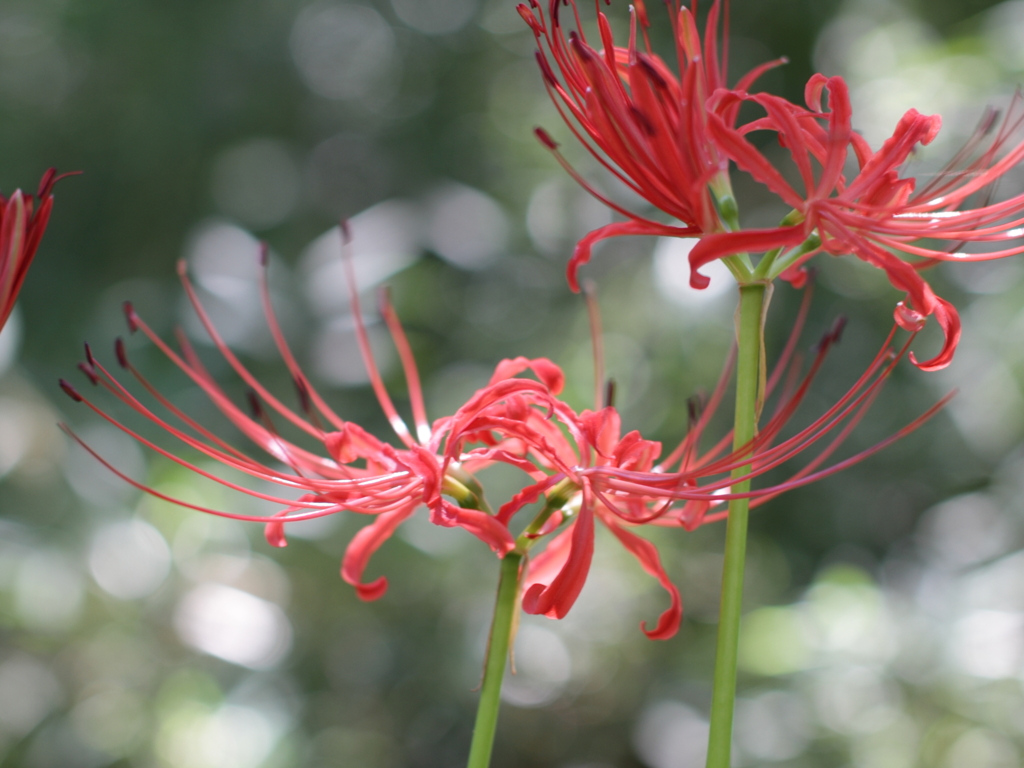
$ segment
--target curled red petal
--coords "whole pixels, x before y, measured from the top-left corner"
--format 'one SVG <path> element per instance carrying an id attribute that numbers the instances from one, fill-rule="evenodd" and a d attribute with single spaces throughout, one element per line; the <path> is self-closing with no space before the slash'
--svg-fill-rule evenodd
<path id="1" fill-rule="evenodd" d="M 806 103 L 811 110 L 818 112 L 822 112 L 821 96 L 828 79 L 826 76 L 820 73 L 816 73 L 806 82 L 804 95 Z"/>
<path id="2" fill-rule="evenodd" d="M 564 566 L 572 545 L 572 538 L 574 529 L 571 525 L 549 541 L 543 551 L 536 555 L 531 555 L 528 561 L 523 578 L 523 593 L 528 593 L 535 586 L 544 587 L 551 583 Z"/>
<path id="3" fill-rule="evenodd" d="M 670 596 L 670 606 L 661 615 L 656 626 L 648 631 L 645 621 L 641 623 L 641 629 L 650 639 L 665 640 L 675 635 L 680 625 L 682 614 L 682 604 L 678 590 L 668 577 L 662 565 L 659 554 L 654 544 L 629 532 L 610 519 L 604 519 L 605 524 L 622 544 L 638 561 L 645 572 L 657 579 Z"/>
<path id="4" fill-rule="evenodd" d="M 500 557 L 515 548 L 515 541 L 505 525 L 493 515 L 483 511 L 464 508 L 440 498 L 431 510 L 431 522 L 444 527 L 461 527 L 484 542 Z"/>
<path id="5" fill-rule="evenodd" d="M 691 272 L 690 283 L 694 289 L 703 289 L 709 285 L 710 279 L 697 271 L 703 266 L 717 259 L 743 252 L 764 252 L 780 247 L 797 245 L 805 239 L 804 229 L 798 226 L 767 229 L 745 230 L 707 235 L 700 239 L 688 255 Z"/>
<path id="6" fill-rule="evenodd" d="M 906 304 L 906 302 L 898 302 L 894 311 L 894 318 L 896 322 L 901 328 L 910 332 L 918 332 L 924 328 L 927 320 L 926 316 Z"/>
<path id="7" fill-rule="evenodd" d="M 378 515 L 374 521 L 361 529 L 354 537 L 346 549 L 341 568 L 341 575 L 344 580 L 355 588 L 357 595 L 361 600 L 370 601 L 378 599 L 385 594 L 388 584 L 387 578 L 383 576 L 367 584 L 362 582 L 362 576 L 370 558 L 376 551 L 394 532 L 398 525 L 413 514 L 417 505 L 411 504 L 404 507 Z"/>
<path id="8" fill-rule="evenodd" d="M 922 370 L 927 371 L 939 370 L 948 366 L 952 360 L 961 335 L 961 322 L 958 313 L 953 305 L 940 297 L 936 297 L 937 304 L 933 313 L 944 334 L 944 343 L 942 348 L 936 356 L 924 362 L 918 362 L 913 352 L 909 353 L 909 358 L 913 364 Z"/>
<path id="9" fill-rule="evenodd" d="M 541 494 L 545 492 L 562 479 L 561 475 L 556 474 L 548 477 L 542 481 L 528 486 L 517 493 L 505 504 L 500 508 L 496 518 L 500 522 L 505 524 L 523 507 L 537 501 Z"/>
<path id="10" fill-rule="evenodd" d="M 496 367 L 488 385 L 490 386 L 504 380 L 515 377 L 520 373 L 528 369 L 533 371 L 541 382 L 549 389 L 552 395 L 558 395 L 564 387 L 565 378 L 561 368 L 546 358 L 531 359 L 521 356 L 516 358 L 502 360 Z"/>
<path id="11" fill-rule="evenodd" d="M 684 237 L 699 234 L 699 230 L 692 227 L 675 227 L 653 224 L 649 222 L 630 220 L 604 226 L 590 232 L 577 242 L 567 268 L 567 278 L 571 289 L 576 292 L 581 291 L 578 279 L 578 270 L 591 259 L 593 246 L 598 242 L 612 237 L 646 235 Z"/>
<path id="12" fill-rule="evenodd" d="M 288 543 L 285 534 L 283 517 L 287 514 L 287 510 L 273 514 L 274 519 L 267 523 L 264 528 L 264 535 L 267 541 L 271 546 L 279 548 L 286 547 Z"/>
<path id="13" fill-rule="evenodd" d="M 594 525 L 592 504 L 584 503 L 573 525 L 570 547 L 562 567 L 549 584 L 535 583 L 525 590 L 522 600 L 523 609 L 526 613 L 543 615 L 553 618 L 563 618 L 571 608 L 583 587 L 592 561 L 594 546 Z"/>

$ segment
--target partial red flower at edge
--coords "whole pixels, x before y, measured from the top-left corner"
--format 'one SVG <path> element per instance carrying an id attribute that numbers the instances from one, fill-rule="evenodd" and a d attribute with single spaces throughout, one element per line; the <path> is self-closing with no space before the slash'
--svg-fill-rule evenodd
<path id="1" fill-rule="evenodd" d="M 602 239 L 624 235 L 693 236 L 724 230 L 708 185 L 728 190 L 728 157 L 707 137 L 706 101 L 716 90 L 726 87 L 727 45 L 718 43 L 724 4 L 719 0 L 711 2 L 702 42 L 696 21 L 696 2 L 692 11 L 675 0 L 668 3 L 680 72 L 677 76 L 666 62 L 651 51 L 645 30 L 649 24 L 643 1 L 631 5 L 629 46 L 615 47 L 608 18 L 598 10 L 597 15 L 601 51 L 590 46 L 581 26 L 575 0 L 549 0 L 546 16 L 539 0 L 528 2 L 517 7 L 538 42 L 537 57 L 547 90 L 569 128 L 595 159 L 625 185 L 659 209 L 683 223 L 679 227 L 654 221 L 621 208 L 584 181 L 557 151 L 557 143 L 541 128 L 536 133 L 574 178 L 599 199 L 628 218 L 588 233 L 577 245 L 568 268 L 569 284 L 578 291 L 577 272 L 590 258 L 592 246 Z M 737 82 L 733 89 L 744 94 L 764 72 L 785 62 L 781 59 L 754 68 Z M 718 117 L 731 126 L 738 118 L 738 107 L 729 104 Z M 561 15 L 570 13 L 577 27 L 567 32 Z M 643 51 L 638 45 L 638 32 L 644 37 Z M 729 5 L 725 3 L 726 26 Z"/>
<path id="2" fill-rule="evenodd" d="M 971 196 L 987 189 L 1024 158 L 1024 140 L 1000 154 L 1024 123 L 1019 94 L 1001 127 L 988 118 L 978 133 L 935 180 L 918 190 L 914 178 L 901 178 L 901 170 L 916 146 L 929 144 L 939 131 L 941 119 L 909 110 L 876 153 L 853 130 L 848 88 L 842 78 L 814 75 L 806 86 L 807 109 L 768 94 L 746 95 L 720 91 L 711 100 L 723 104 L 751 101 L 765 109 L 767 115 L 736 130 L 711 113 L 708 130 L 715 143 L 743 169 L 794 209 L 800 222 L 787 226 L 742 232 L 713 234 L 702 239 L 690 253 L 691 283 L 700 288 L 708 280 L 697 272 L 702 265 L 742 248 L 754 251 L 780 250 L 781 277 L 800 284 L 803 264 L 820 250 L 836 256 L 851 254 L 885 271 L 892 285 L 908 295 L 898 306 L 894 317 L 903 328 L 918 329 L 928 316 L 935 316 L 946 338 L 940 353 L 926 362 L 911 361 L 926 371 L 948 366 L 960 337 L 960 320 L 954 306 L 934 293 L 919 271 L 942 261 L 982 261 L 1024 253 L 1024 193 L 1004 201 L 961 210 Z M 797 191 L 745 136 L 756 130 L 774 131 L 798 168 L 804 191 Z M 965 243 L 1002 243 L 1018 241 L 1011 247 L 970 254 L 959 251 Z M 841 173 L 851 150 L 860 170 L 850 181 Z M 970 158 L 993 129 L 995 134 L 975 159 Z M 947 241 L 947 250 L 921 244 L 930 240 Z M 822 95 L 828 94 L 827 112 L 822 107 Z M 812 159 L 820 166 L 815 174 Z"/>
<path id="3" fill-rule="evenodd" d="M 72 173 L 57 175 L 55 169 L 51 168 L 43 175 L 36 195 L 26 194 L 18 189 L 8 197 L 0 196 L 0 329 L 4 326 L 12 311 L 23 283 L 47 225 L 53 204 L 52 188 L 56 182 Z"/>

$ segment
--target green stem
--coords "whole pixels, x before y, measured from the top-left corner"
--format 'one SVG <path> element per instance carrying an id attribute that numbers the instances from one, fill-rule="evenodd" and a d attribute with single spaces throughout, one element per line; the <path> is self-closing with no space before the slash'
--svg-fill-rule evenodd
<path id="1" fill-rule="evenodd" d="M 729 502 L 717 644 L 707 763 L 707 768 L 729 768 L 737 675 L 737 662 L 749 505 L 749 499 L 734 499 Z M 738 450 L 750 442 L 756 434 L 761 368 L 762 327 L 766 287 L 763 283 L 740 286 L 736 400 L 733 447 Z M 743 493 L 750 489 L 750 480 L 733 484 L 732 493 Z M 751 470 L 749 465 L 734 470 L 733 477 L 745 475 Z"/>
<path id="2" fill-rule="evenodd" d="M 502 563 L 494 614 L 485 663 L 484 675 L 467 768 L 489 768 L 500 703 L 500 693 L 511 640 L 518 595 L 521 564 L 524 556 L 513 550 L 505 556 Z"/>

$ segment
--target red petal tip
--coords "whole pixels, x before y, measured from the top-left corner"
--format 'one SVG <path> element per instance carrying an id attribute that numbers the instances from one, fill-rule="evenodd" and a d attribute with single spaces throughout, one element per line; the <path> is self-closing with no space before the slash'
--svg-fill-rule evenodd
<path id="1" fill-rule="evenodd" d="M 274 547 L 281 548 L 286 547 L 288 543 L 285 535 L 283 522 L 279 520 L 275 520 L 267 523 L 264 529 L 264 534 L 265 538 L 270 545 Z"/>
<path id="2" fill-rule="evenodd" d="M 695 289 L 702 290 L 708 287 L 711 279 L 695 270 L 691 270 L 690 279 L 690 286 Z"/>
<path id="3" fill-rule="evenodd" d="M 380 598 L 386 593 L 388 586 L 388 582 L 387 578 L 383 576 L 368 584 L 359 584 L 355 585 L 356 594 L 359 599 L 366 602 L 374 601 Z"/>
<path id="4" fill-rule="evenodd" d="M 42 199 L 50 195 L 55 184 L 65 178 L 82 174 L 84 171 L 77 171 L 67 172 L 58 175 L 55 168 L 50 167 L 44 174 L 40 182 L 37 194 L 38 198 Z"/>

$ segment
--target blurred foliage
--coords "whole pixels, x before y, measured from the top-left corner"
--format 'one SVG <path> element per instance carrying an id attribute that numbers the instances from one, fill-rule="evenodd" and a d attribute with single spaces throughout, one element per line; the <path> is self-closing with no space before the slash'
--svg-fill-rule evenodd
<path id="1" fill-rule="evenodd" d="M 355 355 L 344 285 L 316 242 L 343 217 L 352 217 L 369 303 L 376 283 L 389 281 L 421 367 L 432 417 L 449 414 L 505 356 L 549 356 L 567 370 L 572 405 L 586 407 L 593 387 L 586 313 L 561 276 L 574 239 L 609 216 L 570 182 L 530 133 L 537 123 L 566 138 L 532 61 L 532 40 L 509 0 L 202 0 L 5 0 L 0 6 L 0 167 L 3 189 L 31 188 L 47 166 L 86 172 L 59 185 L 53 219 L 5 340 L 21 343 L 0 384 L 0 766 L 6 768 L 458 767 L 467 747 L 498 564 L 470 536 L 414 520 L 374 558 L 371 574 L 387 573 L 392 588 L 379 602 L 363 605 L 336 575 L 340 554 L 362 521 L 344 519 L 298 532 L 286 550 L 271 551 L 257 527 L 223 523 L 138 495 L 65 440 L 53 425 L 66 420 L 120 466 L 163 491 L 217 507 L 265 512 L 142 450 L 57 394 L 56 377 L 71 377 L 86 338 L 107 362 L 126 298 L 161 332 L 194 327 L 173 272 L 183 257 L 232 341 L 267 386 L 292 398 L 291 382 L 268 344 L 253 293 L 257 237 L 270 243 L 275 300 L 302 362 L 339 413 L 384 435 L 387 429 Z M 964 313 L 966 338 L 951 370 L 930 377 L 902 364 L 846 451 L 867 447 L 902 426 L 953 385 L 962 391 L 948 411 L 880 457 L 769 504 L 754 517 L 738 746 L 742 766 L 1017 766 L 1024 742 L 1021 627 L 1019 440 L 1024 432 L 1021 268 L 1010 263 L 934 272 L 936 284 Z M 636 626 L 661 611 L 663 595 L 611 542 L 600 539 L 593 573 L 580 602 L 563 622 L 525 618 L 499 730 L 496 767 L 687 768 L 703 764 L 722 529 L 659 531 L 654 536 L 685 600 L 685 627 L 670 643 L 650 643 Z M 792 63 L 765 76 L 764 87 L 800 101 L 805 79 L 816 69 L 849 77 L 860 126 L 876 144 L 906 107 L 944 112 L 948 133 L 914 163 L 925 174 L 969 132 L 985 102 L 1003 103 L 1023 68 L 1024 5 L 1019 2 L 734 0 L 732 22 L 734 70 L 786 54 Z M 686 429 L 687 398 L 715 383 L 732 335 L 732 294 L 698 298 L 683 287 L 672 245 L 634 238 L 609 243 L 586 270 L 600 287 L 608 361 L 627 425 L 672 445 Z M 846 336 L 821 373 L 805 417 L 822 410 L 859 375 L 885 337 L 896 297 L 880 275 L 851 260 L 822 260 L 806 345 L 841 313 L 850 317 Z M 199 419 L 240 440 L 194 388 L 148 347 L 131 338 L 132 357 L 170 398 Z M 780 350 L 796 309 L 796 292 L 782 286 L 771 307 L 769 353 Z M 745 219 L 753 225 L 778 218 L 755 185 L 737 179 Z M 566 154 L 600 185 L 610 181 L 566 141 Z M 235 394 L 243 390 L 222 362 L 206 354 L 212 371 Z M 515 477 L 487 478 L 493 499 L 517 490 Z M 656 44 L 667 44 L 661 9 L 650 2 Z M 387 382 L 399 396 L 406 385 L 391 364 Z M 625 4 L 614 2 L 614 23 L 624 24 Z"/>

